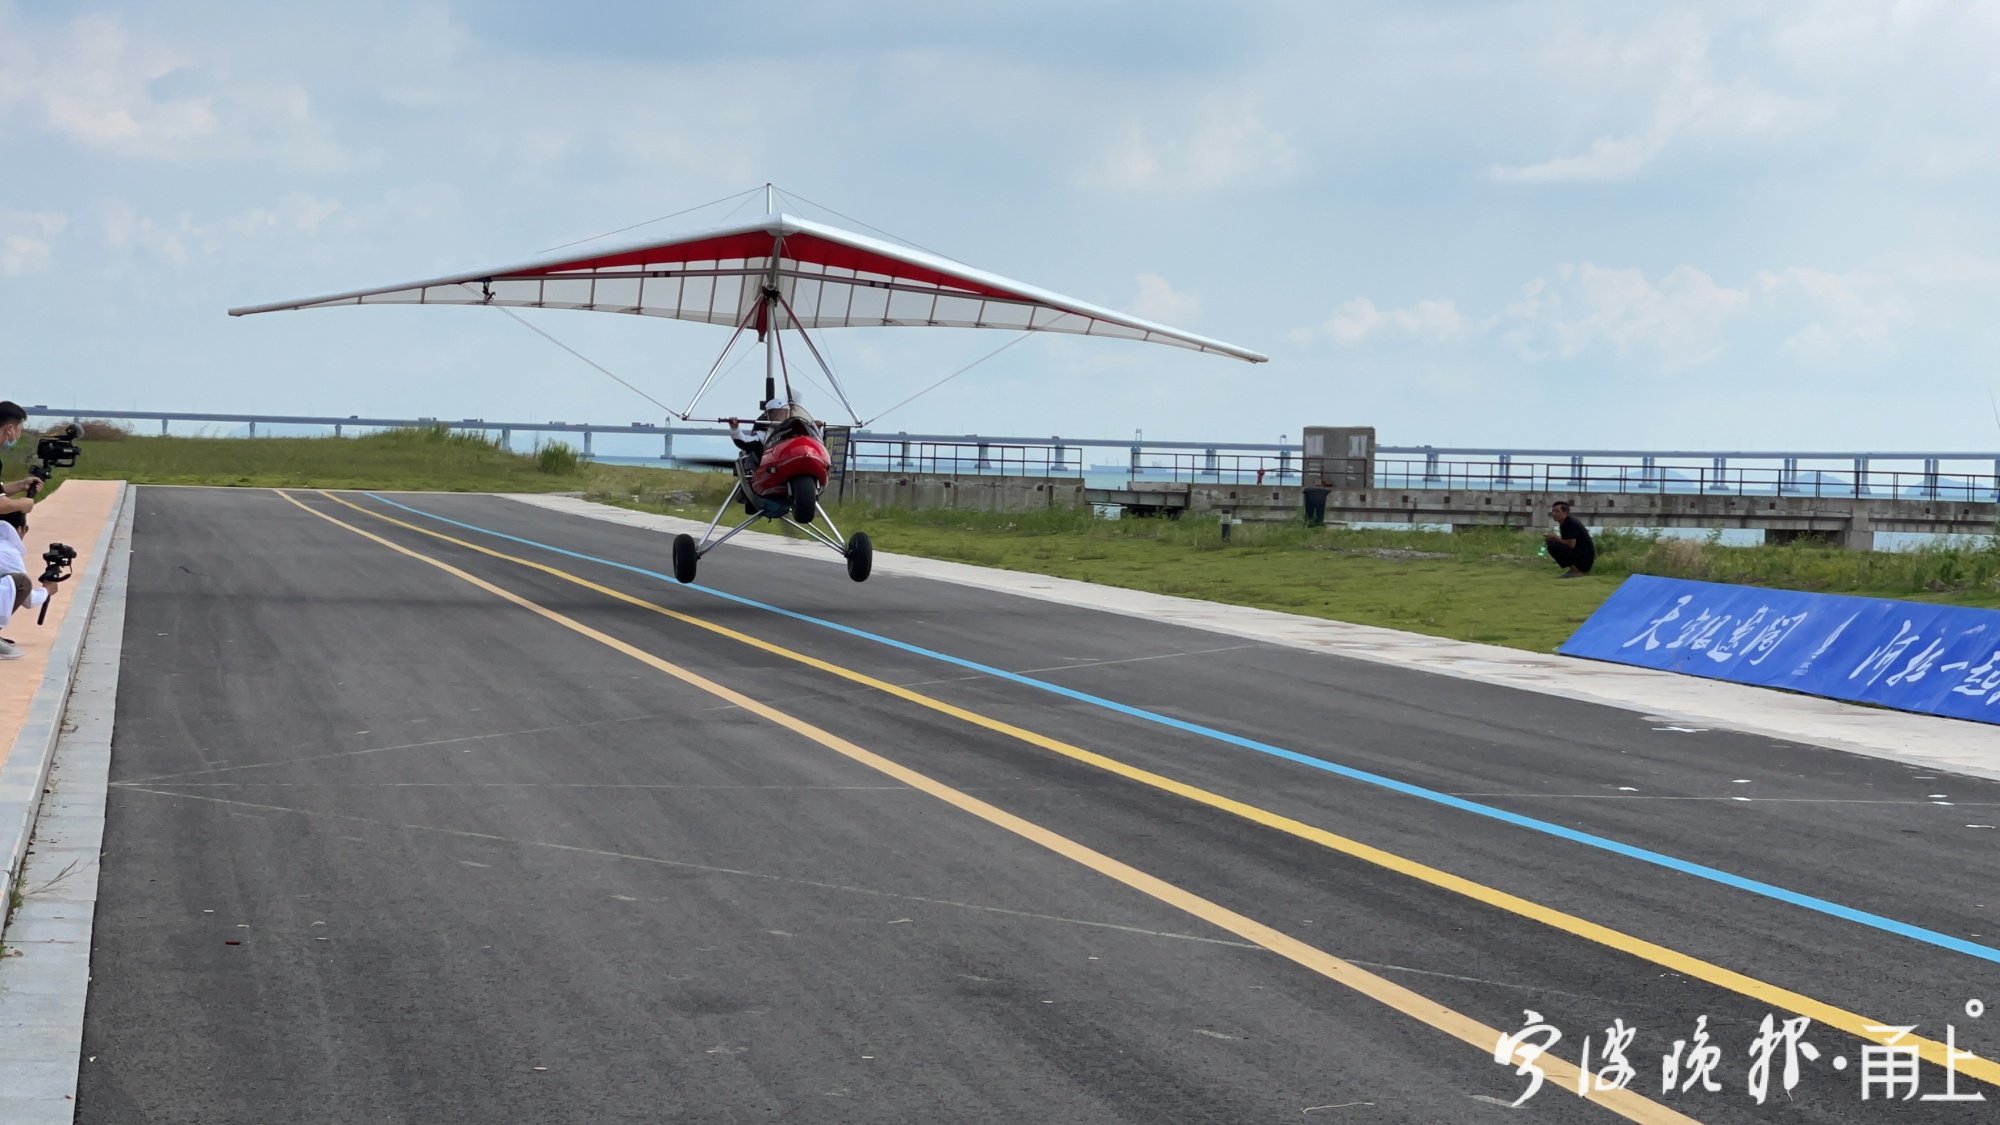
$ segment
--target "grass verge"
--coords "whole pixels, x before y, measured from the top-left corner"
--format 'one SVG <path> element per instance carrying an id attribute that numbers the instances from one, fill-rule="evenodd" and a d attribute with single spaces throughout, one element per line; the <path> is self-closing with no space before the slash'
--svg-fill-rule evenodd
<path id="1" fill-rule="evenodd" d="M 1773 547 L 1726 547 L 1707 541 L 1608 531 L 1598 536 L 1599 558 L 1592 576 L 1561 582 L 1554 565 L 1537 555 L 1540 535 L 1496 529 L 1457 533 L 1305 528 L 1302 523 L 1240 525 L 1225 543 L 1213 518 L 1097 520 L 1085 512 L 1047 510 L 1024 513 L 894 510 L 834 504 L 833 515 L 844 531 L 867 530 L 879 550 L 1068 578 L 1544 652 L 1553 650 L 1609 596 L 1623 578 L 1636 573 L 2000 608 L 2000 544 L 1993 542 L 1901 552 L 1856 553 L 1802 544 Z M 720 476 L 692 502 L 658 503 L 606 494 L 594 498 L 623 506 L 706 519 L 728 484 Z"/>
<path id="2" fill-rule="evenodd" d="M 712 474 L 626 466 L 610 466 L 583 461 L 572 447 L 560 442 L 547 443 L 526 454 L 513 452 L 480 434 L 456 432 L 442 427 L 385 431 L 352 438 L 225 438 L 137 436 L 98 423 L 86 435 L 76 467 L 57 471 L 57 479 L 119 479 L 144 484 L 442 491 L 585 492 L 634 496 L 656 503 L 671 501 Z"/>
<path id="3" fill-rule="evenodd" d="M 1540 651 L 1551 651 L 1600 605 L 1623 577 L 1636 573 L 2000 608 L 2000 540 L 1903 552 L 1853 553 L 1804 544 L 1748 548 L 1619 532 L 1600 534 L 1597 570 L 1581 581 L 1557 581 L 1553 565 L 1536 556 L 1537 535 L 1496 529 L 1459 534 L 1306 528 L 1300 524 L 1243 524 L 1224 543 L 1213 518 L 1100 520 L 1083 511 L 1047 510 L 1025 513 L 887 510 L 835 504 L 831 511 L 845 531 L 867 530 L 881 550 L 1075 579 Z M 725 474 L 594 464 L 559 442 L 516 454 L 479 435 L 434 428 L 383 432 L 355 438 L 258 438 L 145 437 L 93 423 L 77 466 L 57 477 L 126 479 L 134 483 L 427 491 L 573 492 L 610 504 L 707 520 L 732 485 Z"/>

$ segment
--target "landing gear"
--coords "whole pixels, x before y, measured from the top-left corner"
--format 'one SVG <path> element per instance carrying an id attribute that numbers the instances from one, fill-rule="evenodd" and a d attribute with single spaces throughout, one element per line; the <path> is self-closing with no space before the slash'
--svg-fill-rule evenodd
<path id="1" fill-rule="evenodd" d="M 770 520 L 786 524 L 842 557 L 849 577 L 856 582 L 866 581 L 872 570 L 872 543 L 865 532 L 844 539 L 829 510 L 818 505 L 822 485 L 815 478 L 793 478 L 787 483 L 785 500 L 758 498 L 741 478 L 719 507 L 702 536 L 676 535 L 672 545 L 673 578 L 685 585 L 694 581 L 699 558 L 759 521 Z M 747 517 L 717 535 L 723 516 L 739 503 L 748 511 Z"/>
<path id="2" fill-rule="evenodd" d="M 846 566 L 849 577 L 857 583 L 865 581 L 869 577 L 872 570 L 872 542 L 866 533 L 857 532 L 848 542 L 846 550 Z"/>
<path id="3" fill-rule="evenodd" d="M 672 546 L 672 558 L 674 578 L 682 584 L 691 584 L 696 576 L 699 550 L 694 539 L 685 533 L 675 536 Z"/>

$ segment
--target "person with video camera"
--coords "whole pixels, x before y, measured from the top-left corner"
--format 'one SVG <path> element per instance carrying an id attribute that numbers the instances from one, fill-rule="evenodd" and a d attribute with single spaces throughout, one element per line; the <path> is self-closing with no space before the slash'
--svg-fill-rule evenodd
<path id="1" fill-rule="evenodd" d="M 34 507 L 33 492 L 39 488 L 39 480 L 32 475 L 17 481 L 10 481 L 0 484 L 0 513 L 27 513 Z M 20 439 L 28 417 L 24 408 L 10 400 L 0 402 L 0 450 L 11 449 Z"/>
<path id="2" fill-rule="evenodd" d="M 62 544 L 54 544 L 43 560 L 50 565 L 44 571 L 37 586 L 28 576 L 22 535 L 28 524 L 22 511 L 0 512 L 0 628 L 6 627 L 17 610 L 43 607 L 68 575 L 57 564 L 59 554 L 66 563 L 74 560 L 74 551 Z M 0 637 L 0 661 L 17 659 L 24 655 L 12 641 Z"/>

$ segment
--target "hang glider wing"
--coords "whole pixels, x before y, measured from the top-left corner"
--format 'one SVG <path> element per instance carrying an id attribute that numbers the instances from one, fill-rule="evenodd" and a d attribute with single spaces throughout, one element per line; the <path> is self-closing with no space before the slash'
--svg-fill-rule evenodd
<path id="1" fill-rule="evenodd" d="M 614 312 L 765 329 L 765 290 L 774 286 L 781 298 L 779 326 L 807 328 L 913 326 L 988 328 L 1076 334 L 1155 342 L 1258 363 L 1268 358 L 1256 352 L 1062 296 L 920 250 L 780 213 L 754 221 L 676 237 L 428 280 L 228 310 L 235 316 L 294 309 L 376 304 L 496 305 Z"/>

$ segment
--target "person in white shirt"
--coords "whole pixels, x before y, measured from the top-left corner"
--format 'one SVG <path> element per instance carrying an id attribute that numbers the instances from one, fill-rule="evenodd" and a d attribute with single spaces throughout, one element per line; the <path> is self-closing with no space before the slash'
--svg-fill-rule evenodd
<path id="1" fill-rule="evenodd" d="M 16 611 L 25 608 L 39 608 L 56 588 L 52 584 L 42 583 L 39 590 L 29 577 L 21 531 L 25 529 L 25 520 L 20 512 L 0 513 L 0 628 L 5 628 Z M 18 659 L 23 655 L 15 644 L 0 637 L 0 660 Z"/>

